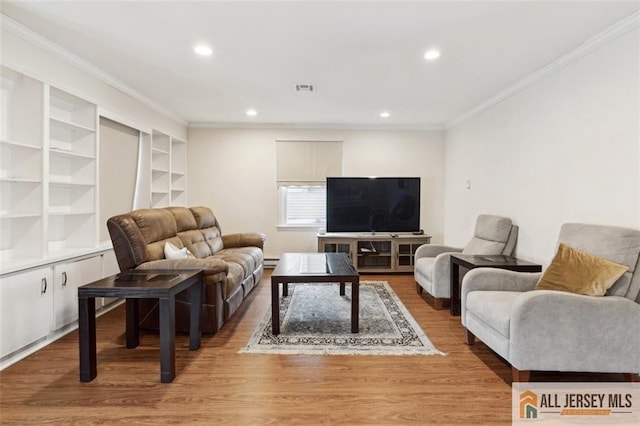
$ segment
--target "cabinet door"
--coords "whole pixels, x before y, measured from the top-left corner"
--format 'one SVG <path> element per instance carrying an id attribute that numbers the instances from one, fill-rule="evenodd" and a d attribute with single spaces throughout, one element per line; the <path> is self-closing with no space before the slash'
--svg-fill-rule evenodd
<path id="1" fill-rule="evenodd" d="M 77 288 L 82 285 L 95 281 L 101 278 L 102 274 L 102 264 L 101 255 L 90 258 L 68 263 L 56 265 L 54 267 L 54 329 L 58 329 L 78 319 L 78 309 Z"/>
<path id="2" fill-rule="evenodd" d="M 53 280 L 51 268 L 44 268 L 0 278 L 0 358 L 5 356 L 48 335 L 50 331 L 50 327 L 52 308 Z"/>

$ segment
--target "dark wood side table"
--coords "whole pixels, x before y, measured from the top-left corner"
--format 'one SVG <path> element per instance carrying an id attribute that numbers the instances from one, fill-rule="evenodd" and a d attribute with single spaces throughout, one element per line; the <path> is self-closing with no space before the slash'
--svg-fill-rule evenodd
<path id="1" fill-rule="evenodd" d="M 347 254 L 343 253 L 283 253 L 271 276 L 272 320 L 272 332 L 274 336 L 280 334 L 279 285 L 283 284 L 283 297 L 288 296 L 288 283 L 329 283 L 340 282 L 340 295 L 345 295 L 345 283 L 350 281 L 352 294 L 351 307 L 351 333 L 359 333 L 359 274 L 351 263 Z"/>
<path id="2" fill-rule="evenodd" d="M 126 297 L 126 348 L 136 348 L 139 344 L 139 331 L 138 302 L 140 298 L 155 298 L 159 299 L 160 341 L 160 361 L 161 371 L 160 378 L 162 383 L 169 383 L 175 378 L 175 295 L 188 289 L 190 297 L 190 350 L 199 350 L 201 339 L 200 317 L 202 294 L 202 271 L 189 270 L 161 271 L 145 270 L 122 273 L 78 287 L 79 318 L 80 381 L 89 382 L 97 376 L 96 339 L 95 297 Z"/>
<path id="3" fill-rule="evenodd" d="M 451 315 L 457 316 L 461 314 L 461 291 L 460 268 L 461 266 L 470 270 L 481 267 L 490 267 L 515 271 L 520 272 L 541 272 L 542 268 L 541 264 L 536 264 L 513 257 L 501 255 L 476 255 L 452 254 L 450 257 L 450 272 L 451 300 L 450 311 Z"/>

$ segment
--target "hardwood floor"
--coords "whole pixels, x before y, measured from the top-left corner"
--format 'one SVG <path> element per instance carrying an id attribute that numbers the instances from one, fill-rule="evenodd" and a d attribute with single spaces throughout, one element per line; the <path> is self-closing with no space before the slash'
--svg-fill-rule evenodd
<path id="1" fill-rule="evenodd" d="M 79 382 L 78 349 L 78 332 L 74 332 L 0 373 L 0 424 L 224 424 L 293 424 L 297 425 L 330 424 L 484 424 L 511 424 L 511 371 L 508 365 L 479 342 L 473 347 L 466 346 L 459 317 L 450 317 L 448 310 L 437 311 L 417 292 L 411 275 L 375 276 L 360 278 L 388 281 L 436 347 L 448 356 L 322 356 L 238 354 L 269 306 L 270 292 L 268 277 L 256 288 L 230 322 L 215 336 L 203 336 L 201 350 L 193 352 L 188 350 L 188 335 L 178 335 L 176 346 L 177 375 L 172 384 L 159 383 L 159 343 L 157 335 L 143 333 L 140 346 L 134 350 L 126 349 L 124 343 L 124 306 L 97 319 L 98 376 L 93 382 Z M 533 372 L 533 381 L 623 380 L 622 375 L 580 375 L 541 373 Z"/>

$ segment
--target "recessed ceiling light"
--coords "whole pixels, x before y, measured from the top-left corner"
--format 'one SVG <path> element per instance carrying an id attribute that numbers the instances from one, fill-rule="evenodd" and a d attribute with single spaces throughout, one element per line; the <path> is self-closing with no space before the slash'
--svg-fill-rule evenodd
<path id="1" fill-rule="evenodd" d="M 208 46 L 204 45 L 198 45 L 194 47 L 195 54 L 196 53 L 203 56 L 209 56 L 213 53 L 212 49 Z"/>
<path id="2" fill-rule="evenodd" d="M 257 115 L 258 114 L 256 110 L 254 109 L 249 109 L 246 111 L 246 115 L 250 116 L 252 117 Z"/>
<path id="3" fill-rule="evenodd" d="M 388 118 L 390 115 L 391 114 L 387 111 L 383 111 L 380 113 L 380 117 L 383 118 Z"/>
<path id="4" fill-rule="evenodd" d="M 440 57 L 441 53 L 436 49 L 430 49 L 425 52 L 424 57 L 427 61 L 433 61 Z"/>

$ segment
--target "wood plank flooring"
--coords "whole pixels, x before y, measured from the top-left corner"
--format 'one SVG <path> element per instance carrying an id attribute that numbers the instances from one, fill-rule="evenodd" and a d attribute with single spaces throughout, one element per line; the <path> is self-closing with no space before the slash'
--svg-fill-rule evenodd
<path id="1" fill-rule="evenodd" d="M 176 346 L 177 378 L 170 384 L 159 383 L 159 342 L 156 334 L 143 333 L 140 346 L 133 350 L 125 348 L 124 306 L 97 319 L 98 376 L 93 382 L 79 382 L 77 330 L 0 373 L 0 424 L 54 424 L 75 425 L 98 424 L 192 424 L 215 425 L 265 424 L 282 425 L 348 424 L 385 425 L 410 424 L 511 424 L 511 402 L 510 367 L 480 342 L 473 347 L 466 346 L 459 318 L 450 316 L 447 310 L 435 311 L 428 300 L 416 293 L 414 281 L 410 275 L 372 275 L 360 279 L 387 280 L 438 349 L 449 355 L 445 356 L 322 356 L 238 354 L 269 306 L 270 292 L 268 277 L 255 289 L 229 323 L 216 336 L 203 336 L 201 350 L 193 352 L 188 350 L 188 335 L 178 335 Z M 587 375 L 533 373 L 532 381 L 624 380 L 621 375 Z"/>

